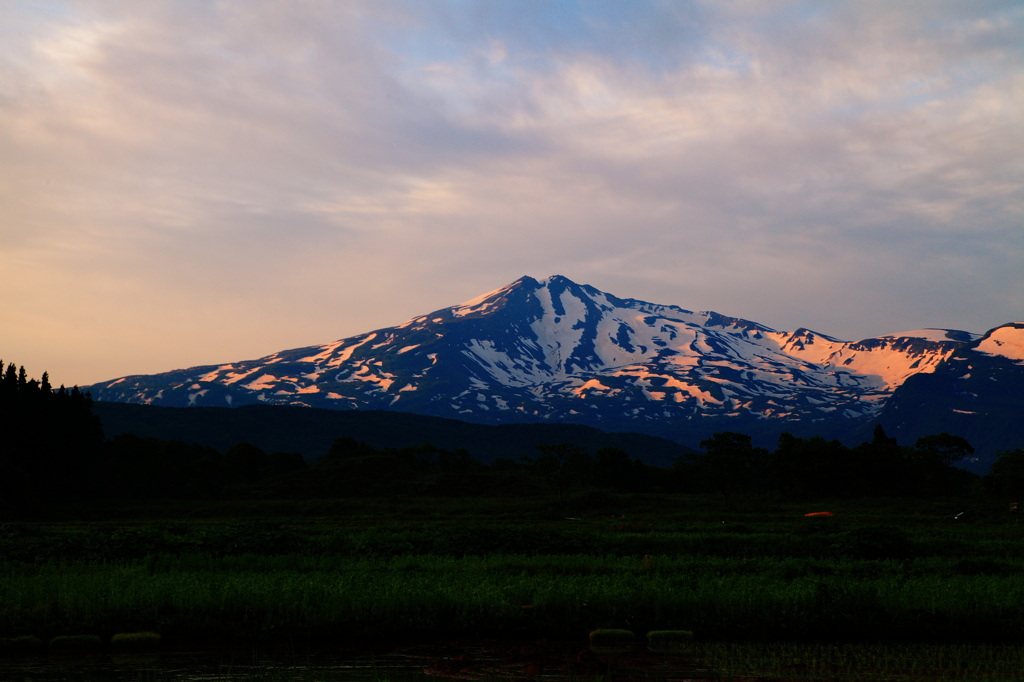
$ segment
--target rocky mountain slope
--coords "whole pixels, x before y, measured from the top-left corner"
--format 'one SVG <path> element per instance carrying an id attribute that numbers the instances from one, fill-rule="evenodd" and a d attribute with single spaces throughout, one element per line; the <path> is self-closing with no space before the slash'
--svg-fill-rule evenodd
<path id="1" fill-rule="evenodd" d="M 527 277 L 466 302 L 409 320 L 403 324 L 316 346 L 283 351 L 260 359 L 178 370 L 156 375 L 123 377 L 88 387 L 96 400 L 180 406 L 300 405 L 338 409 L 385 409 L 456 418 L 483 423 L 558 421 L 592 425 L 608 430 L 644 431 L 687 441 L 712 430 L 780 431 L 833 433 L 839 426 L 877 419 L 896 390 L 911 378 L 932 374 L 959 351 L 982 354 L 1019 366 L 1021 328 L 1011 325 L 983 336 L 958 330 L 928 329 L 847 342 L 803 328 L 781 332 L 754 321 L 617 297 L 557 275 L 540 281 Z"/>
<path id="2" fill-rule="evenodd" d="M 902 442 L 912 442 L 923 435 L 942 432 L 954 433 L 967 439 L 983 457 L 1002 450 L 1024 448 L 1024 322 L 1002 325 L 990 331 L 975 341 L 958 348 L 932 372 L 919 374 L 908 378 L 887 402 L 877 419 L 887 431 Z"/>

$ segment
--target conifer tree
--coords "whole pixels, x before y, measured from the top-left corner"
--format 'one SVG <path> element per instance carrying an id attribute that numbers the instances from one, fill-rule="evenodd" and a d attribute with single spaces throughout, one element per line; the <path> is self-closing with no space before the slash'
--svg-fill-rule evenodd
<path id="1" fill-rule="evenodd" d="M 12 387 L 17 385 L 17 369 L 14 363 L 10 363 L 7 367 L 3 379 L 4 386 Z"/>
<path id="2" fill-rule="evenodd" d="M 102 425 L 91 411 L 91 398 L 76 387 L 69 393 L 64 389 L 56 393 L 52 391 L 48 374 L 44 373 L 42 381 L 30 380 L 24 366 L 18 368 L 10 362 L 0 379 L 0 500 L 0 506 L 16 507 L 27 502 L 51 502 L 85 498 L 91 495 L 91 483 L 103 441 Z"/>

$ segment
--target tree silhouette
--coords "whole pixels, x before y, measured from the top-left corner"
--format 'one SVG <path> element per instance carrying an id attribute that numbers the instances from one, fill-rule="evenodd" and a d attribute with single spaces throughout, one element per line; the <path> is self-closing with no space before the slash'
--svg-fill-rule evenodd
<path id="1" fill-rule="evenodd" d="M 592 460 L 584 448 L 568 443 L 540 444 L 535 447 L 541 454 L 535 458 L 525 457 L 521 458 L 531 469 L 556 489 L 560 508 L 564 507 L 566 491 L 572 486 L 580 484 L 589 478 Z"/>
<path id="2" fill-rule="evenodd" d="M 102 425 L 93 414 L 91 398 L 77 389 L 52 391 L 48 373 L 44 373 L 42 382 L 30 379 L 24 367 L 17 368 L 10 362 L 0 378 L 0 417 L 3 427 L 0 437 L 0 490 L 3 494 L 3 504 L 9 507 L 30 503 L 84 499 L 94 495 L 96 464 L 103 441 Z"/>
<path id="3" fill-rule="evenodd" d="M 986 485 L 997 494 L 1008 496 L 1024 502 L 1024 447 L 1012 450 L 999 452 L 995 461 L 992 465 L 990 472 L 985 478 Z"/>
<path id="4" fill-rule="evenodd" d="M 697 475 L 712 489 L 722 494 L 727 501 L 734 492 L 766 492 L 769 454 L 766 449 L 753 447 L 750 435 L 731 432 L 717 432 L 710 438 L 701 441 L 700 445 L 706 451 L 695 459 Z"/>

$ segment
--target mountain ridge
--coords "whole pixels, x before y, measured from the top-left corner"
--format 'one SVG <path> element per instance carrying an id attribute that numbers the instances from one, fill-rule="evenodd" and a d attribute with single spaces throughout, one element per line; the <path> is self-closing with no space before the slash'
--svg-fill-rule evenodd
<path id="1" fill-rule="evenodd" d="M 556 275 L 539 280 L 527 276 L 461 303 L 418 316 L 400 324 L 323 344 L 281 351 L 255 360 L 194 367 L 153 375 L 125 377 L 87 387 L 97 400 L 175 406 L 301 405 L 337 409 L 385 409 L 485 423 L 569 422 L 618 431 L 639 431 L 686 442 L 683 432 L 703 433 L 709 428 L 740 431 L 766 421 L 795 432 L 817 424 L 825 433 L 879 417 L 889 399 L 910 377 L 933 372 L 958 350 L 976 353 L 1018 352 L 1020 330 L 1014 327 L 996 337 L 959 330 L 923 329 L 849 342 L 802 327 L 790 333 L 738 317 L 619 297 Z"/>

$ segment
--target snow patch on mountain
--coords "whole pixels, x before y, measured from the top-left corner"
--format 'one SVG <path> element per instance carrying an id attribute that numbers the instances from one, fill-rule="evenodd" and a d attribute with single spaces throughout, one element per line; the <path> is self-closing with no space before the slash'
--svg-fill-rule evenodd
<path id="1" fill-rule="evenodd" d="M 264 374 L 255 380 L 249 383 L 245 384 L 245 388 L 252 391 L 260 391 L 273 388 L 278 383 L 278 378 L 270 374 Z"/>
<path id="2" fill-rule="evenodd" d="M 1021 322 L 996 328 L 989 332 L 974 348 L 978 352 L 993 356 L 1002 356 L 1017 362 L 1024 361 L 1024 322 Z"/>
<path id="3" fill-rule="evenodd" d="M 324 348 L 323 352 L 309 358 L 304 358 L 303 361 L 308 362 L 317 362 L 323 359 L 330 358 L 327 366 L 337 367 L 349 361 L 355 351 L 377 338 L 377 333 L 370 333 L 360 342 L 352 344 L 339 353 L 337 353 L 337 349 L 345 346 L 347 342 L 351 342 L 352 339 L 339 341 Z"/>
<path id="4" fill-rule="evenodd" d="M 488 310 L 500 304 L 502 296 L 517 285 L 522 280 L 518 280 L 510 284 L 464 302 L 449 309 L 451 314 L 455 317 L 464 317 L 470 315 L 481 315 L 487 313 Z M 406 323 L 402 326 L 421 323 L 427 318 L 421 317 Z"/>
<path id="5" fill-rule="evenodd" d="M 934 342 L 955 341 L 960 342 L 973 339 L 979 336 L 958 330 L 953 330 L 929 328 L 924 329 L 884 335 L 878 338 L 889 338 L 893 339 L 910 338 L 919 338 Z"/>

